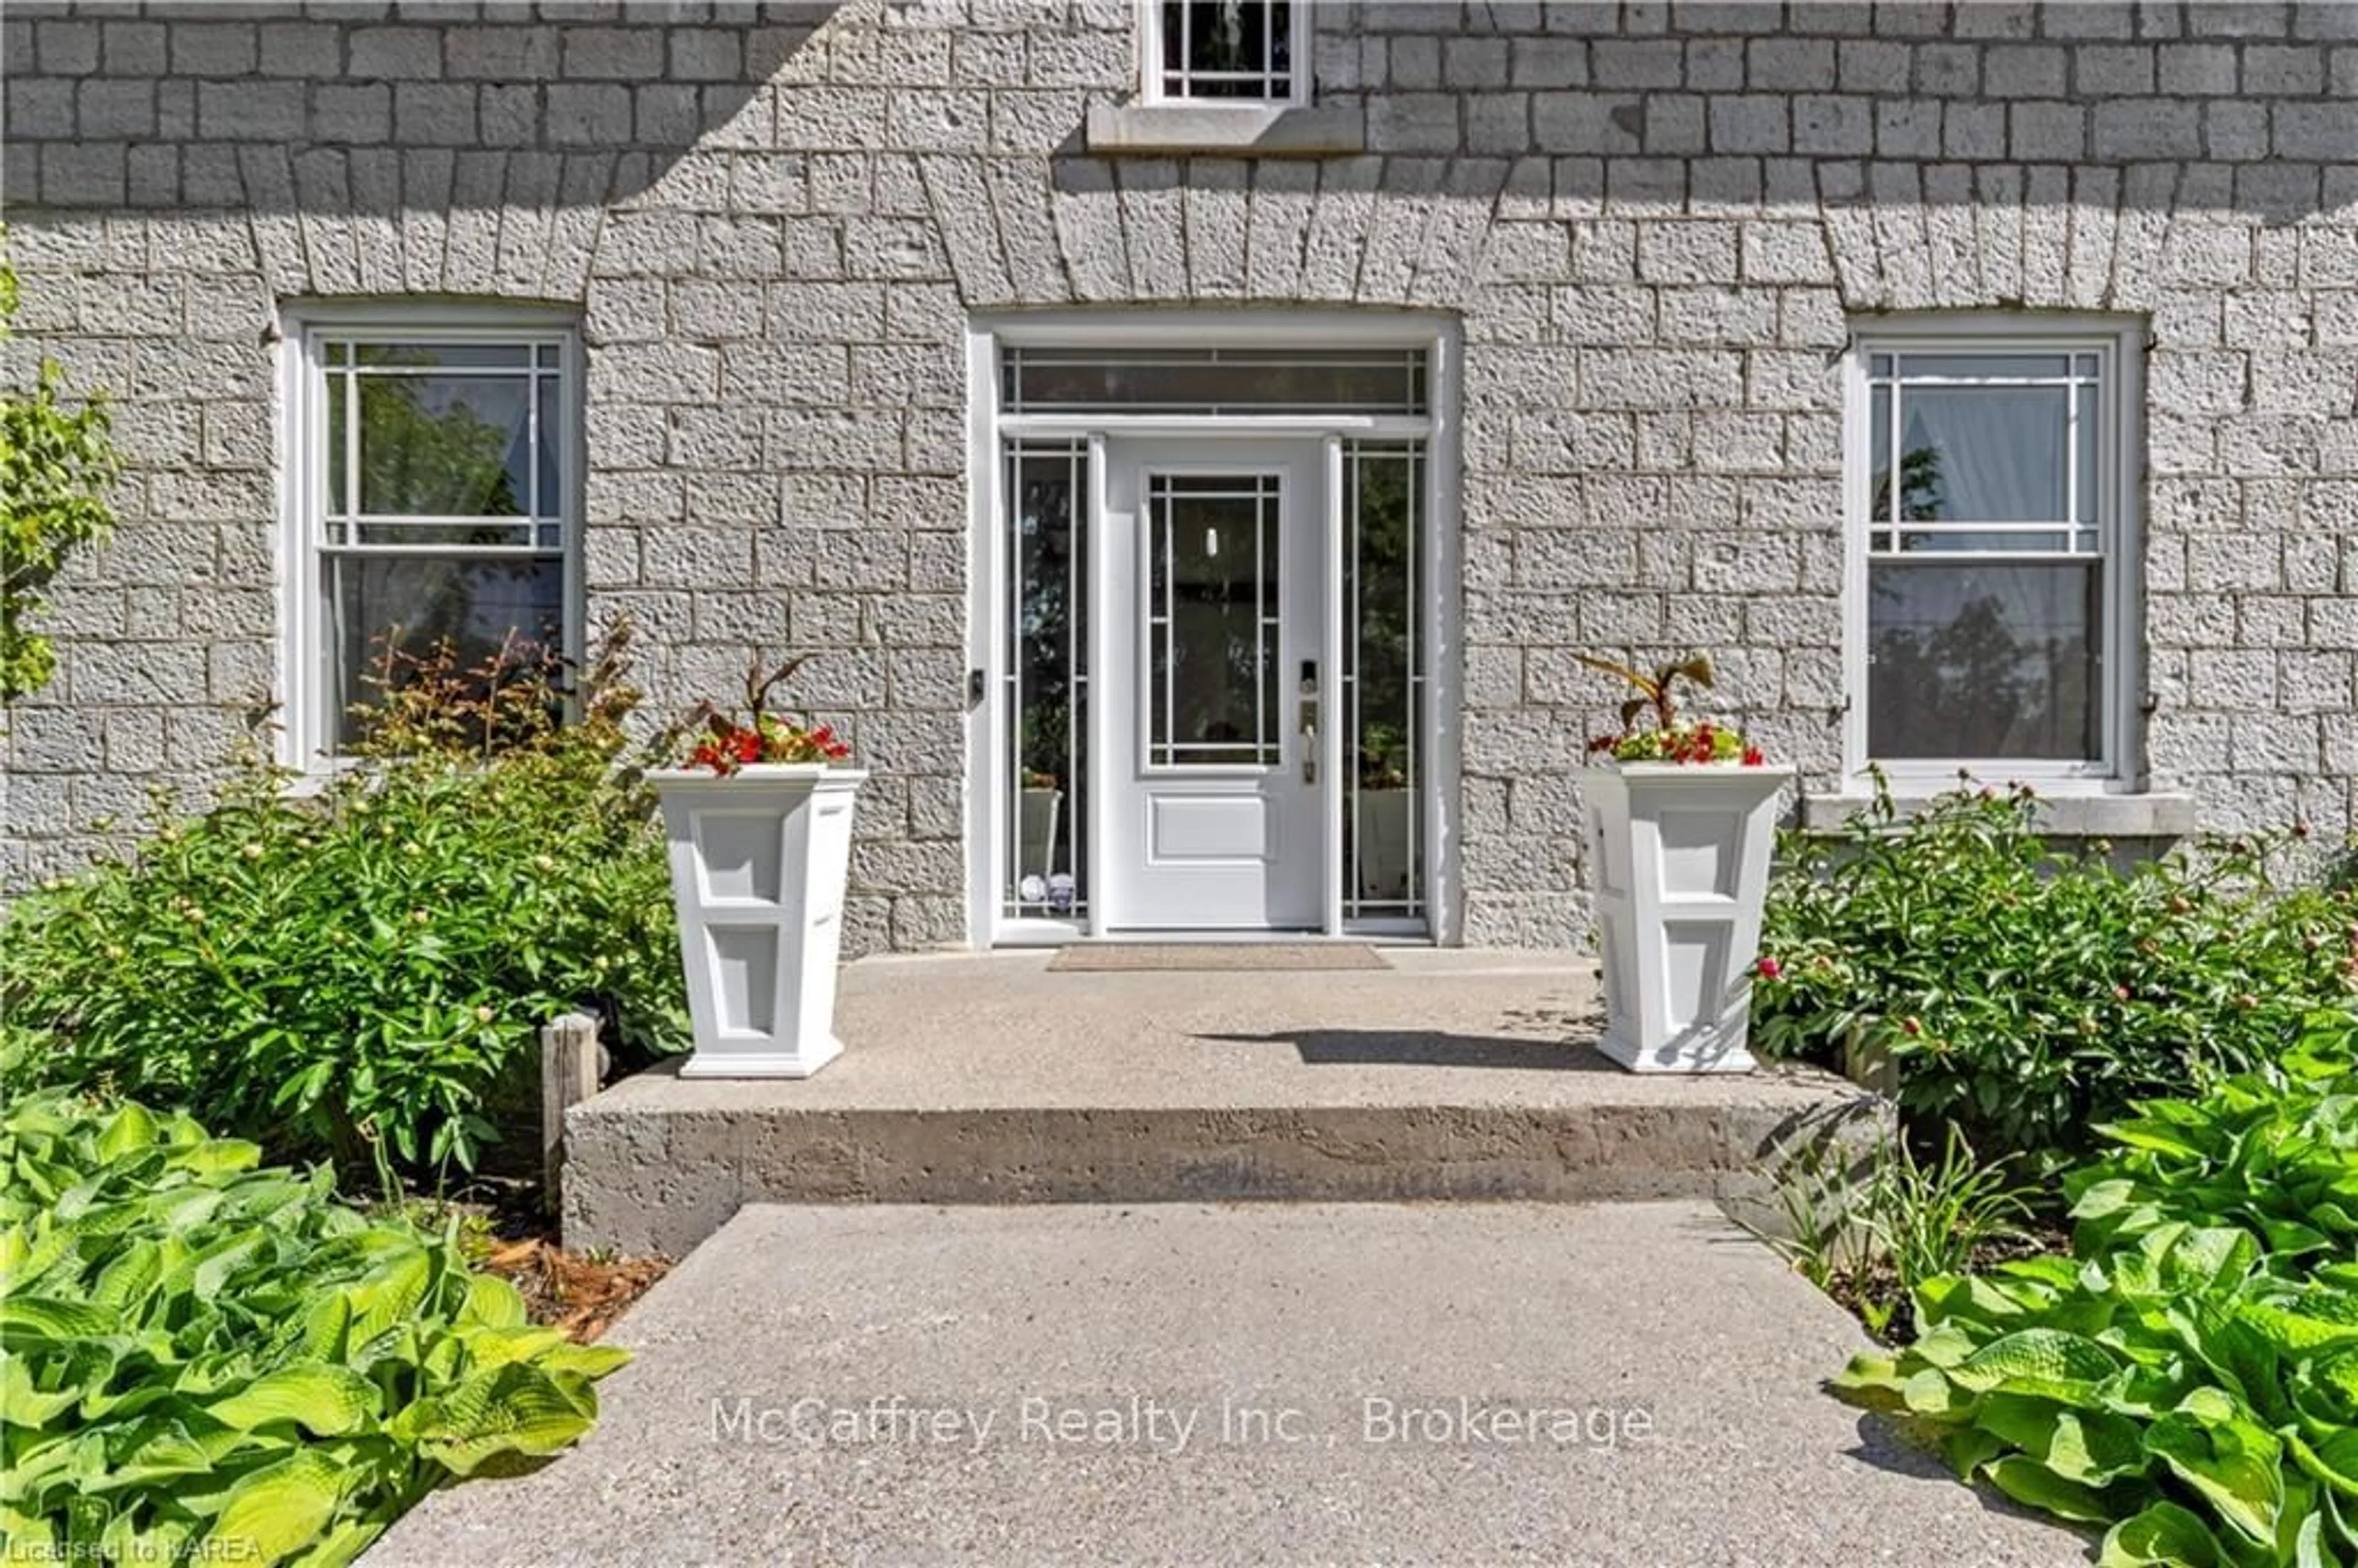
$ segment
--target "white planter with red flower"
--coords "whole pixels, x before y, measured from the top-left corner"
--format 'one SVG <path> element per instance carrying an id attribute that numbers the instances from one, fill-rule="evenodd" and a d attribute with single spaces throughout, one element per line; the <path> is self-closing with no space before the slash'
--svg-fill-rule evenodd
<path id="1" fill-rule="evenodd" d="M 751 717 L 746 722 L 705 705 L 694 717 L 688 766 L 648 772 L 662 806 L 695 1044 L 682 1076 L 800 1078 L 811 1076 L 842 1051 L 833 1022 L 855 800 L 866 772 L 840 764 L 849 753 L 827 727 L 806 727 L 761 710 L 768 689 L 799 665 L 797 660 L 763 681 L 749 675 Z"/>
<path id="2" fill-rule="evenodd" d="M 1623 732 L 1591 742 L 1612 760 L 1581 770 L 1589 881 L 1598 927 L 1607 1022 L 1598 1050 L 1635 1072 L 1746 1072 L 1756 1065 L 1747 1047 L 1750 993 L 1781 793 L 1792 771 L 1765 766 L 1759 752 L 1725 726 L 1677 723 L 1670 694 L 1674 676 L 1710 685 L 1710 665 L 1699 656 L 1646 676 L 1619 665 L 1588 661 L 1632 681 L 1646 696 L 1623 709 Z M 1650 708 L 1657 719 L 1653 729 L 1632 730 L 1634 719 Z"/>

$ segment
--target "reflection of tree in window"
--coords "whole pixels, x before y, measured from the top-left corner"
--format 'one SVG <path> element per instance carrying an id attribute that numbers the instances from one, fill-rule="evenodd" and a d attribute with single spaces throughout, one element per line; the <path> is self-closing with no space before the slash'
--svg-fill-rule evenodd
<path id="1" fill-rule="evenodd" d="M 1872 573 L 1869 747 L 1876 755 L 1895 758 L 2081 758 L 2093 754 L 2093 645 L 2096 574 L 2092 566 L 1889 568 Z M 2083 581 L 2057 591 L 2059 572 Z M 1958 600 L 1953 610 L 1928 602 L 1942 598 Z"/>
<path id="2" fill-rule="evenodd" d="M 1078 598 L 1087 581 L 1086 545 L 1074 519 L 1076 463 L 1072 452 L 1018 456 L 1011 477 L 1016 555 L 1011 627 L 1020 696 L 1012 716 L 1020 790 L 1060 792 L 1045 870 L 1049 874 L 1066 873 L 1082 881 L 1085 838 L 1076 826 L 1086 821 L 1086 604 Z M 1016 872 L 1038 870 L 1041 845 L 1029 840 L 1018 846 Z M 1033 831 L 1047 832 L 1049 814 L 1037 813 Z"/>
<path id="3" fill-rule="evenodd" d="M 358 508 L 362 517 L 388 521 L 355 523 L 363 546 L 396 543 L 447 548 L 449 553 L 366 554 L 334 557 L 330 568 L 338 625 L 338 695 L 351 738 L 350 707 L 369 697 L 368 687 L 400 683 L 410 662 L 446 646 L 462 668 L 481 667 L 514 636 L 561 648 L 562 568 L 552 553 L 478 552 L 467 546 L 537 545 L 529 485 L 534 377 L 521 368 L 515 375 L 436 375 L 432 368 L 444 362 L 429 346 L 362 345 L 356 347 L 357 375 L 331 379 L 355 393 L 358 409 Z M 331 400 L 330 474 L 339 510 L 343 505 L 341 398 Z M 541 498 L 544 514 L 556 512 L 552 496 Z M 409 373 L 371 373 L 395 365 Z"/>
<path id="4" fill-rule="evenodd" d="M 1902 455 L 1898 476 L 1899 489 L 1898 520 L 1901 522 L 1926 522 L 1939 520 L 1945 513 L 1941 473 L 1941 454 L 1937 449 L 1928 445 L 1912 448 Z M 1877 473 L 1869 515 L 1875 525 L 1887 524 L 1893 518 L 1890 473 Z M 1916 548 L 1920 539 L 1908 542 L 1903 547 Z"/>
<path id="5" fill-rule="evenodd" d="M 364 514 L 398 516 L 520 517 L 527 513 L 527 498 L 517 478 L 530 456 L 520 449 L 527 438 L 530 377 L 443 377 L 423 374 L 377 375 L 362 371 L 357 379 L 361 414 L 361 509 Z M 374 363 L 428 365 L 435 362 L 422 350 L 400 348 L 373 357 Z M 472 399 L 497 408 L 512 402 L 514 410 L 504 424 L 485 417 Z M 492 528 L 476 543 L 509 542 L 511 531 Z"/>
<path id="6" fill-rule="evenodd" d="M 1352 465 L 1356 487 L 1354 583 L 1348 600 L 1357 616 L 1356 692 L 1359 719 L 1357 767 L 1359 784 L 1366 788 L 1405 788 L 1411 784 L 1409 742 L 1413 724 L 1410 687 L 1412 609 L 1410 604 L 1413 464 L 1404 456 L 1369 453 Z"/>

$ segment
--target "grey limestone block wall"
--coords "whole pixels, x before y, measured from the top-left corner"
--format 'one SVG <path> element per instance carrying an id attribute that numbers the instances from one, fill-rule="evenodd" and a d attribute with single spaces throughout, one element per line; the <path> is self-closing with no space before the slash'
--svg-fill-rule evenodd
<path id="1" fill-rule="evenodd" d="M 645 680 L 659 708 L 730 685 L 750 641 L 820 651 L 805 692 L 876 768 L 854 861 L 854 949 L 960 941 L 968 475 L 964 329 L 969 311 L 1042 307 L 1305 306 L 1445 311 L 1464 326 L 1462 931 L 1469 942 L 1563 944 L 1586 932 L 1572 769 L 1612 695 L 1575 652 L 1714 650 L 1727 707 L 1820 785 L 1839 765 L 1842 351 L 1855 313 L 1942 308 L 2117 311 L 2147 325 L 2144 770 L 2223 827 L 2302 817 L 2329 836 L 2349 830 L 2358 784 L 2358 5 L 1322 5 L 1315 13 L 1317 95 L 1363 115 L 1365 155 L 1319 159 L 1093 158 L 1081 143 L 1086 110 L 1134 91 L 1134 9 L 1124 0 L 849 0 L 844 5 L 36 5 L 8 9 L 5 192 L 27 302 L 10 366 L 44 349 L 116 393 L 131 455 L 123 540 L 63 586 L 64 682 L 18 716 L 7 743 L 6 874 L 42 874 L 88 848 L 80 824 L 133 804 L 149 777 L 191 790 L 275 675 L 273 310 L 287 299 L 411 294 L 558 301 L 579 308 L 589 350 L 587 577 L 592 622 L 627 611 L 648 633 Z"/>

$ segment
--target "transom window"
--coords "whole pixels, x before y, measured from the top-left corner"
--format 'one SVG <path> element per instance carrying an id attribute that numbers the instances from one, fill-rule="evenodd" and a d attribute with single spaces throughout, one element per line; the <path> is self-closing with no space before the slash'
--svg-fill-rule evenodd
<path id="1" fill-rule="evenodd" d="M 1307 0 L 1149 0 L 1143 28 L 1147 102 L 1256 105 L 1300 103 L 1308 100 L 1305 57 Z"/>
<path id="2" fill-rule="evenodd" d="M 2114 776 L 2121 763 L 2127 560 L 2123 338 L 2107 336 L 1867 338 L 1856 345 L 1854 388 L 1862 438 L 1854 441 L 1854 547 L 1864 557 L 1852 626 L 1852 758 L 1904 772 L 1996 771 L 2014 775 Z"/>
<path id="3" fill-rule="evenodd" d="M 320 328 L 306 335 L 294 419 L 308 480 L 296 488 L 303 578 L 293 623 L 291 726 L 298 760 L 341 749 L 356 738 L 352 708 L 373 698 L 406 659 L 426 656 L 446 643 L 461 668 L 478 667 L 517 643 L 557 654 L 568 649 L 567 562 L 579 513 L 571 468 L 578 425 L 570 334 L 562 330 L 358 330 Z"/>
<path id="4" fill-rule="evenodd" d="M 1416 416 L 1429 413 L 1426 355 L 1421 350 L 1330 350 L 1162 349 L 1119 351 L 1011 347 L 1001 357 L 1001 408 L 1008 414 L 1089 413 L 1236 415 L 1303 413 L 1357 413 Z"/>

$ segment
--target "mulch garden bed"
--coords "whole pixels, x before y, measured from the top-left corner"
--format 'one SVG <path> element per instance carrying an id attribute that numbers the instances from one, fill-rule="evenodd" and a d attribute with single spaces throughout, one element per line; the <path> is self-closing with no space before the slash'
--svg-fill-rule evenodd
<path id="1" fill-rule="evenodd" d="M 506 1279 L 522 1292 L 532 1322 L 557 1328 L 579 1344 L 595 1342 L 636 1301 L 669 1271 L 674 1260 L 661 1258 L 630 1258 L 566 1250 L 537 1181 L 481 1175 L 462 1193 L 445 1201 L 443 1206 L 464 1217 L 461 1237 L 471 1264 Z"/>
<path id="2" fill-rule="evenodd" d="M 1880 1343 L 1896 1347 L 1910 1344 L 1917 1337 L 1912 1304 L 1887 1257 L 1877 1257 L 1859 1265 L 1836 1271 L 1827 1282 L 1826 1293 L 1865 1325 Z M 1968 1262 L 1968 1271 L 1981 1272 L 2003 1262 L 2046 1254 L 2069 1255 L 2070 1229 L 2044 1221 L 2033 1221 L 2017 1236 L 1975 1247 Z M 1875 1327 L 1880 1315 L 1888 1313 L 1879 1330 Z"/>

